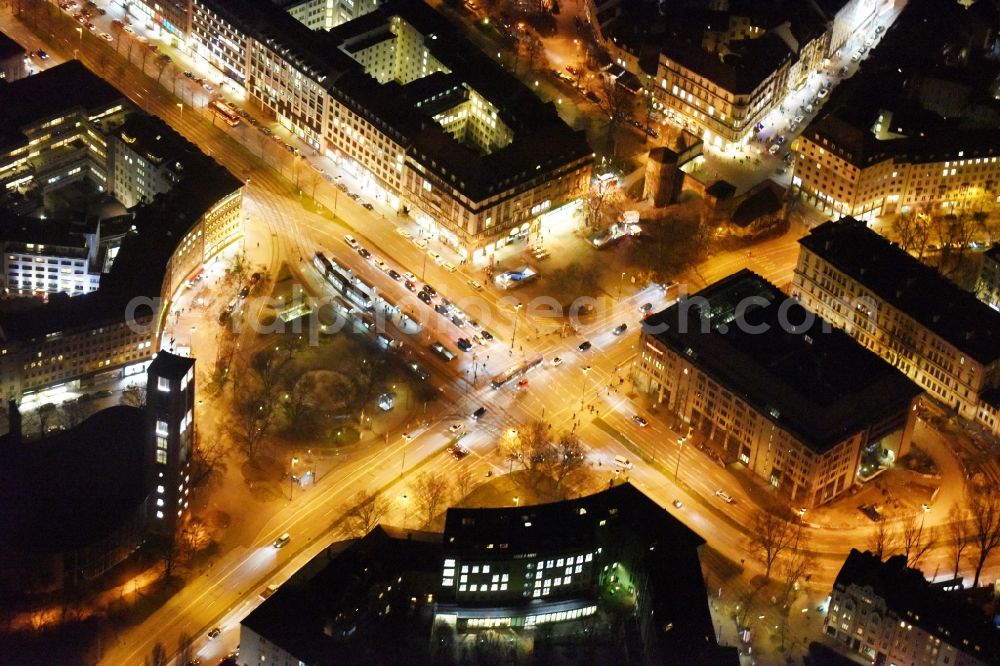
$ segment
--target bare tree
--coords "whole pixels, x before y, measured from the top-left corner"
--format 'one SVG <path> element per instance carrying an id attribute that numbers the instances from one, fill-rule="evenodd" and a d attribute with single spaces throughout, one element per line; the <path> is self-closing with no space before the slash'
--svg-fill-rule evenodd
<path id="1" fill-rule="evenodd" d="M 475 485 L 474 477 L 470 468 L 463 465 L 455 475 L 455 485 L 458 497 L 462 499 L 466 498 L 471 492 Z"/>
<path id="2" fill-rule="evenodd" d="M 120 400 L 121 404 L 139 408 L 145 407 L 146 399 L 146 386 L 135 383 L 130 383 L 122 392 Z"/>
<path id="3" fill-rule="evenodd" d="M 802 523 L 797 523 L 794 529 L 795 535 L 787 557 L 784 558 L 779 567 L 782 575 L 782 590 L 781 595 L 783 607 L 787 607 L 791 600 L 793 591 L 797 588 L 797 584 L 816 567 L 816 559 L 808 550 Z"/>
<path id="4" fill-rule="evenodd" d="M 921 212 L 913 211 L 907 213 L 900 213 L 893 218 L 891 227 L 895 240 L 903 250 L 916 253 L 918 258 L 922 258 L 927 247 L 930 235 L 930 229 L 929 218 Z"/>
<path id="5" fill-rule="evenodd" d="M 619 126 L 626 121 L 632 96 L 610 76 L 605 75 L 600 77 L 601 83 L 600 108 L 607 114 L 609 122 L 608 127 L 608 140 L 610 144 L 610 151 L 611 155 L 617 155 Z"/>
<path id="6" fill-rule="evenodd" d="M 930 549 L 936 545 L 936 536 L 933 528 L 924 529 L 924 516 L 922 512 L 919 516 L 915 515 L 903 520 L 900 526 L 900 533 L 899 537 L 902 553 L 907 558 L 907 566 L 917 568 L 920 562 Z"/>
<path id="7" fill-rule="evenodd" d="M 953 576 L 956 580 L 959 576 L 959 570 L 964 552 L 971 542 L 971 535 L 968 528 L 969 514 L 965 508 L 957 504 L 950 509 L 948 516 L 949 553 L 953 562 Z"/>
<path id="8" fill-rule="evenodd" d="M 68 400 L 61 404 L 61 420 L 67 428 L 72 428 L 83 422 L 89 414 L 89 409 L 84 402 L 78 400 Z"/>
<path id="9" fill-rule="evenodd" d="M 442 474 L 434 472 L 422 472 L 417 478 L 414 484 L 413 490 L 417 506 L 424 519 L 423 524 L 430 523 L 440 512 L 447 502 L 450 490 L 449 480 Z"/>
<path id="10" fill-rule="evenodd" d="M 277 410 L 278 396 L 287 369 L 293 358 L 294 350 L 287 346 L 278 346 L 254 353 L 250 358 L 249 363 L 235 365 L 240 369 L 238 373 L 234 373 L 233 382 L 234 404 L 236 417 L 232 430 L 238 440 L 242 442 L 248 457 L 253 457 L 258 445 L 272 424 Z"/>
<path id="11" fill-rule="evenodd" d="M 751 520 L 749 543 L 749 549 L 755 554 L 761 557 L 765 565 L 765 577 L 769 579 L 772 568 L 780 555 L 789 548 L 795 541 L 797 531 L 794 525 L 780 517 L 766 511 L 758 509 L 754 511 Z"/>
<path id="12" fill-rule="evenodd" d="M 898 533 L 892 529 L 886 516 L 883 516 L 881 520 L 877 523 L 876 531 L 871 537 L 868 546 L 868 550 L 882 560 L 900 551 Z"/>
<path id="13" fill-rule="evenodd" d="M 222 438 L 218 437 L 204 439 L 196 429 L 194 439 L 192 455 L 192 474 L 191 485 L 197 487 L 216 474 L 225 473 L 225 460 L 229 452 Z"/>
<path id="14" fill-rule="evenodd" d="M 323 180 L 322 174 L 314 169 L 310 169 L 308 176 L 308 181 L 310 185 L 310 196 L 315 202 L 317 185 Z"/>
<path id="15" fill-rule="evenodd" d="M 971 529 L 971 544 L 975 553 L 975 571 L 973 587 L 978 587 L 982 569 L 992 553 L 1000 544 L 1000 495 L 992 493 L 968 493 L 966 504 L 972 520 Z"/>
<path id="16" fill-rule="evenodd" d="M 353 536 L 363 536 L 367 534 L 379 524 L 388 512 L 390 508 L 390 502 L 377 491 L 371 492 L 362 488 L 353 497 L 349 507 L 344 513 L 347 532 Z"/>
<path id="17" fill-rule="evenodd" d="M 550 475 L 555 482 L 557 491 L 561 489 L 564 482 L 574 473 L 584 467 L 586 461 L 585 452 L 579 437 L 574 431 L 563 431 L 554 445 L 553 457 L 549 464 Z"/>

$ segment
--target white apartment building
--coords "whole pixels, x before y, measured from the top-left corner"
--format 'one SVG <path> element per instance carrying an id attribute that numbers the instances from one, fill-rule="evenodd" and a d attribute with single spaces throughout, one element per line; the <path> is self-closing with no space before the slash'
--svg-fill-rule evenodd
<path id="1" fill-rule="evenodd" d="M 978 420 L 993 433 L 1000 432 L 995 400 L 1000 384 L 1000 313 L 994 310 L 852 217 L 824 223 L 799 240 L 800 253 L 792 284 L 793 295 L 807 308 L 837 326 L 913 380 L 930 395 L 968 420 Z"/>
<path id="2" fill-rule="evenodd" d="M 899 458 L 909 450 L 919 388 L 894 369 L 839 331 L 833 330 L 763 279 L 744 269 L 644 320 L 638 353 L 632 368 L 636 389 L 651 396 L 689 430 L 680 443 L 671 442 L 668 463 L 680 466 L 686 448 L 697 444 L 727 462 L 740 462 L 747 470 L 780 490 L 794 507 L 813 507 L 835 499 L 854 486 L 863 450 L 875 446 Z M 806 326 L 793 332 L 786 324 L 807 322 Z"/>
<path id="3" fill-rule="evenodd" d="M 96 233 L 76 238 L 70 237 L 54 242 L 42 242 L 46 236 L 41 233 L 26 243 L 8 239 L 0 242 L 0 249 L 2 253 L 2 284 L 7 296 L 24 296 L 61 293 L 73 296 L 86 294 L 98 290 L 102 266 L 98 264 L 98 249 Z"/>
<path id="4" fill-rule="evenodd" d="M 980 608 L 931 585 L 919 570 L 906 567 L 906 556 L 897 555 L 883 562 L 874 554 L 852 549 L 834 582 L 823 632 L 842 646 L 845 651 L 858 654 L 874 663 L 887 665 L 952 666 L 984 666 L 997 663 L 1000 658 L 1000 641 L 991 620 Z"/>
<path id="5" fill-rule="evenodd" d="M 792 144 L 795 157 L 791 187 L 807 201 L 832 215 L 837 214 L 870 220 L 878 216 L 919 211 L 936 214 L 996 208 L 1000 194 L 1000 133 L 979 131 L 950 131 L 932 136 L 906 138 L 891 132 L 891 114 L 887 111 L 880 114 L 876 128 L 882 139 L 877 138 L 868 128 L 858 128 L 834 116 L 828 116 L 812 124 Z"/>

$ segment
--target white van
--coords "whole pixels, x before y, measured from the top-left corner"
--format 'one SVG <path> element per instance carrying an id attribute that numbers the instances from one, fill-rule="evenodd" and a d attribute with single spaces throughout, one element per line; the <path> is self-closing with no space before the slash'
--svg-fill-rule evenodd
<path id="1" fill-rule="evenodd" d="M 632 469 L 633 465 L 628 459 L 620 455 L 615 455 L 614 460 L 615 464 L 625 469 Z"/>

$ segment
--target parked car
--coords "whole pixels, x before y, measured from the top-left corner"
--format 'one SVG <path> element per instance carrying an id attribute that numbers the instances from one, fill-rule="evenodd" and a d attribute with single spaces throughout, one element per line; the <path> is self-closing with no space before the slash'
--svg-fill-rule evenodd
<path id="1" fill-rule="evenodd" d="M 589 350 L 592 347 L 592 343 L 589 341 L 584 341 L 578 345 L 578 348 L 581 352 Z"/>
<path id="2" fill-rule="evenodd" d="M 639 307 L 641 313 L 647 313 L 651 311 L 653 307 L 653 303 L 648 302 L 643 304 Z"/>
<path id="3" fill-rule="evenodd" d="M 371 259 L 372 255 L 368 250 L 362 247 L 357 247 L 357 251 L 362 258 L 367 259 Z"/>
<path id="4" fill-rule="evenodd" d="M 358 249 L 359 245 L 355 238 L 349 234 L 345 234 L 344 239 L 349 246 L 354 249 Z"/>
<path id="5" fill-rule="evenodd" d="M 557 356 L 552 359 L 551 364 L 553 367 L 557 367 L 561 365 L 563 363 L 563 359 L 559 356 Z"/>
<path id="6" fill-rule="evenodd" d="M 219 627 L 215 627 L 209 631 L 207 635 L 209 639 L 214 639 L 221 635 L 221 630 Z"/>
<path id="7" fill-rule="evenodd" d="M 471 341 L 467 338 L 458 338 L 456 344 L 461 351 L 468 352 L 472 349 L 472 345 Z"/>
<path id="8" fill-rule="evenodd" d="M 388 269 L 387 273 L 392 279 L 398 282 L 402 280 L 402 275 L 393 269 Z"/>
<path id="9" fill-rule="evenodd" d="M 486 341 L 490 341 L 494 340 L 494 336 L 488 331 L 484 329 L 480 332 L 480 336 Z"/>
<path id="10" fill-rule="evenodd" d="M 727 503 L 732 504 L 736 501 L 732 497 L 722 490 L 717 490 L 715 494 L 721 499 Z"/>
<path id="11" fill-rule="evenodd" d="M 373 209 L 373 205 L 367 202 L 362 203 L 362 205 L 366 210 L 372 211 Z"/>

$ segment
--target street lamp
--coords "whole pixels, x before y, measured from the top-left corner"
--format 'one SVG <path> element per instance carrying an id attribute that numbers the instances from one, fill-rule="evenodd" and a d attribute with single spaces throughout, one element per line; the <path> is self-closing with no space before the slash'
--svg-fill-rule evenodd
<path id="1" fill-rule="evenodd" d="M 516 337 L 519 313 L 524 304 L 519 302 L 520 303 L 515 304 L 515 313 L 513 329 L 511 345 L 511 351 L 515 350 L 514 349 Z"/>
<path id="2" fill-rule="evenodd" d="M 401 501 L 403 505 L 404 515 L 404 519 L 403 523 L 404 531 L 406 528 L 407 519 L 408 515 L 408 497 L 405 493 L 401 497 Z"/>
<path id="3" fill-rule="evenodd" d="M 581 413 L 583 409 L 585 401 L 585 394 L 587 385 L 586 382 L 587 374 L 591 368 L 590 366 L 586 366 L 582 368 L 583 378 L 581 394 Z"/>
<path id="4" fill-rule="evenodd" d="M 184 105 L 181 101 L 181 103 L 176 103 L 176 106 L 180 109 L 180 113 L 183 118 L 183 115 Z"/>
<path id="5" fill-rule="evenodd" d="M 515 506 L 519 506 L 519 502 L 520 500 L 519 496 L 515 496 L 513 499 Z"/>
<path id="6" fill-rule="evenodd" d="M 622 272 L 618 290 L 618 299 L 620 302 L 621 298 L 622 290 L 624 280 L 626 276 L 626 272 Z"/>
<path id="7" fill-rule="evenodd" d="M 295 478 L 294 473 L 294 468 L 298 461 L 298 457 L 291 457 L 291 464 L 289 474 L 290 481 L 289 496 L 290 501 L 292 500 L 293 486 L 293 482 Z"/>

